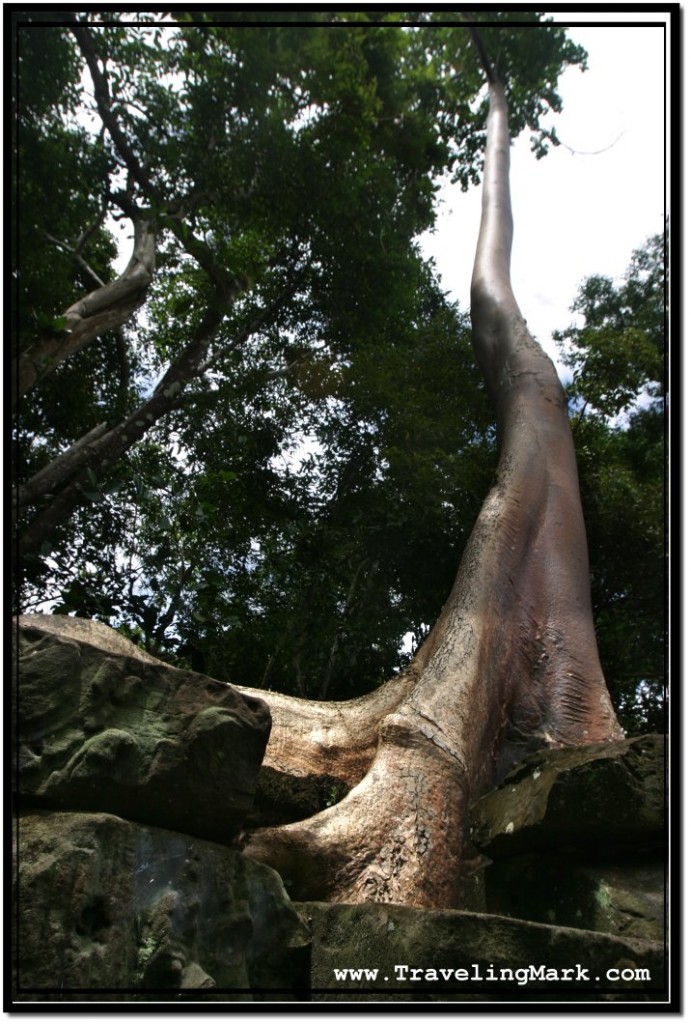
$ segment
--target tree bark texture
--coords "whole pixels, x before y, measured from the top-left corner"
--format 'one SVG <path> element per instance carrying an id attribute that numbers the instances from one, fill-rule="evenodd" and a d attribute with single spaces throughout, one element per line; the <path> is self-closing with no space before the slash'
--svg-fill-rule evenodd
<path id="1" fill-rule="evenodd" d="M 57 337 L 40 339 L 19 356 L 15 370 L 15 385 L 13 389 L 13 403 L 25 395 L 33 386 L 54 371 L 59 365 L 98 337 L 125 324 L 144 301 L 155 271 L 155 234 L 151 222 L 135 219 L 133 253 L 125 270 L 115 281 L 98 288 L 71 305 L 64 313 L 65 328 Z"/>
<path id="2" fill-rule="evenodd" d="M 245 852 L 274 866 L 290 884 L 293 897 L 346 902 L 376 901 L 432 907 L 455 907 L 464 870 L 464 823 L 469 804 L 525 756 L 544 746 L 576 746 L 622 737 L 600 668 L 592 618 L 587 550 L 574 451 L 564 394 L 553 364 L 529 334 L 510 286 L 511 221 L 507 101 L 500 81 L 489 82 L 490 101 L 480 231 L 471 290 L 471 312 L 475 350 L 495 404 L 499 441 L 498 480 L 486 499 L 468 543 L 452 591 L 435 626 L 406 672 L 363 699 L 337 704 L 322 704 L 251 690 L 269 703 L 274 721 L 265 767 L 292 776 L 329 775 L 352 787 L 343 800 L 306 820 L 258 830 L 250 836 Z"/>

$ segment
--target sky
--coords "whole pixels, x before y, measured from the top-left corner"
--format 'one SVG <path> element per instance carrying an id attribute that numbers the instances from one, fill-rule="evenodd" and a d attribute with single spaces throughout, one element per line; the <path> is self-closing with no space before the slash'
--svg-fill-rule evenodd
<path id="1" fill-rule="evenodd" d="M 558 91 L 563 101 L 563 112 L 545 117 L 544 127 L 554 126 L 563 145 L 538 161 L 530 150 L 530 131 L 526 131 L 512 146 L 511 181 L 514 228 L 512 279 L 515 296 L 532 333 L 557 362 L 559 353 L 551 337 L 554 329 L 564 329 L 577 318 L 569 311 L 582 280 L 595 273 L 621 280 L 634 250 L 663 229 L 665 210 L 665 33 L 662 27 L 610 25 L 615 16 L 610 12 L 552 12 L 553 21 L 571 25 L 569 36 L 588 51 L 588 71 L 569 68 L 560 78 Z M 445 289 L 467 309 L 475 244 L 480 218 L 480 188 L 461 193 L 459 186 L 444 185 L 436 230 L 422 238 L 423 253 L 434 258 Z M 668 16 L 656 9 L 627 11 L 618 17 L 659 22 Z"/>
<path id="2" fill-rule="evenodd" d="M 550 12 L 554 22 L 569 26 L 569 36 L 588 51 L 588 71 L 570 67 L 558 81 L 564 108 L 560 114 L 551 113 L 543 121 L 547 130 L 554 125 L 563 144 L 538 162 L 531 150 L 529 129 L 512 146 L 511 182 L 514 225 L 512 277 L 515 296 L 532 333 L 557 363 L 563 378 L 567 375 L 551 332 L 565 329 L 576 319 L 570 310 L 583 279 L 595 273 L 621 280 L 634 250 L 663 228 L 665 212 L 666 123 L 665 30 L 658 25 L 670 16 L 654 7 L 629 10 Z M 443 184 L 440 193 L 436 229 L 421 238 L 423 255 L 434 258 L 444 289 L 466 309 L 469 305 L 470 282 L 480 216 L 480 187 L 462 193 L 459 185 Z M 126 241 L 117 267 L 121 271 L 132 253 Z"/>

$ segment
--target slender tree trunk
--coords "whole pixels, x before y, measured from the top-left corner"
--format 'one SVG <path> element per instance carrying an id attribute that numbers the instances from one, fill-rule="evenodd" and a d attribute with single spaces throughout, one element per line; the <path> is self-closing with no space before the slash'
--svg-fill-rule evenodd
<path id="1" fill-rule="evenodd" d="M 245 852 L 273 865 L 291 882 L 294 896 L 352 902 L 369 900 L 453 908 L 463 873 L 463 832 L 468 803 L 529 753 L 542 747 L 594 743 L 621 736 L 600 668 L 592 619 L 586 542 L 573 446 L 564 394 L 553 365 L 528 332 L 512 292 L 509 272 L 512 229 L 509 187 L 509 137 L 506 99 L 502 85 L 493 79 L 490 88 L 482 219 L 472 284 L 471 309 L 475 350 L 495 403 L 500 444 L 498 478 L 481 511 L 463 557 L 453 589 L 435 627 L 408 670 L 368 698 L 340 705 L 312 705 L 254 691 L 269 702 L 275 720 L 266 763 L 275 770 L 294 775 L 331 774 L 354 786 L 341 802 L 306 820 L 253 833 Z"/>

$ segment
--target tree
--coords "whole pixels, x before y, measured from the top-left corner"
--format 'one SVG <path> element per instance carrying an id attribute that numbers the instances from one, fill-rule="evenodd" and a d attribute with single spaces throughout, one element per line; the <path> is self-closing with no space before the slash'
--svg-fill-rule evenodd
<path id="1" fill-rule="evenodd" d="M 489 493 L 467 546 L 450 596 L 436 625 L 406 673 L 368 697 L 334 711 L 271 700 L 276 737 L 272 742 L 277 765 L 294 758 L 296 774 L 312 774 L 315 764 L 353 786 L 343 800 L 306 821 L 258 831 L 250 840 L 246 852 L 271 864 L 294 883 L 296 894 L 346 901 L 373 900 L 453 907 L 463 869 L 463 821 L 470 799 L 501 777 L 508 767 L 540 747 L 602 742 L 621 736 L 599 665 L 590 603 L 588 561 L 575 458 L 565 396 L 552 363 L 528 333 L 510 286 L 511 211 L 510 207 L 508 107 L 504 85 L 485 60 L 490 98 L 483 191 L 483 209 L 471 293 L 474 344 L 496 408 L 500 459 L 497 483 Z"/>
<path id="2" fill-rule="evenodd" d="M 81 189 L 105 200 L 95 213 L 78 211 L 61 235 L 78 241 L 59 243 L 60 254 L 84 261 L 84 236 L 94 237 L 107 212 L 131 222 L 135 240 L 132 267 L 116 281 L 106 283 L 79 301 L 59 298 L 23 270 L 33 253 L 46 259 L 27 217 L 19 217 L 20 235 L 26 224 L 29 243 L 23 243 L 19 343 L 15 356 L 16 399 L 37 386 L 109 327 L 125 322 L 152 283 L 154 244 L 165 267 L 164 290 L 153 310 L 161 318 L 151 346 L 159 385 L 144 401 L 130 402 L 125 418 L 76 435 L 67 452 L 44 453 L 39 473 L 24 472 L 17 493 L 21 552 L 36 556 L 93 490 L 84 470 L 87 464 L 101 481 L 150 429 L 183 402 L 188 409 L 194 400 L 181 394 L 195 380 L 208 397 L 210 368 L 224 372 L 223 362 L 271 317 L 287 330 L 295 319 L 295 296 L 312 297 L 312 326 L 328 317 L 332 345 L 352 331 L 366 292 L 378 288 L 386 295 L 394 270 L 410 253 L 410 237 L 431 222 L 431 177 L 450 156 L 450 147 L 437 144 L 429 105 L 439 97 L 432 77 L 427 97 L 406 70 L 403 33 L 328 32 L 312 17 L 313 31 L 265 26 L 260 33 L 239 29 L 231 18 L 225 27 L 167 29 L 165 47 L 155 20 L 138 32 L 75 21 L 71 28 L 93 83 L 95 113 L 102 126 L 95 144 L 83 129 L 62 129 L 70 155 L 78 146 L 105 154 L 99 183 L 79 169 Z M 38 51 L 32 46 L 42 30 L 34 26 L 20 33 L 19 150 L 23 192 L 33 168 L 24 155 L 55 144 L 55 119 L 37 117 L 25 98 Z M 66 57 L 69 74 L 57 76 L 65 94 L 56 97 L 52 82 L 37 105 L 75 113 L 79 67 L 67 35 L 53 30 L 47 50 Z M 67 196 L 52 196 L 44 217 L 56 235 L 57 209 L 71 209 Z M 467 131 L 467 166 L 473 165 L 473 135 Z M 410 108 L 405 132 L 397 114 Z M 375 208 L 375 215 L 365 219 L 354 211 Z M 37 169 L 37 192 L 42 192 L 42 170 Z M 24 401 L 21 419 L 32 416 Z"/>
<path id="3" fill-rule="evenodd" d="M 337 705 L 260 691 L 247 691 L 269 702 L 273 722 L 265 769 L 284 784 L 317 777 L 349 791 L 343 799 L 309 819 L 257 831 L 246 845 L 247 852 L 278 867 L 294 896 L 454 907 L 463 870 L 465 815 L 470 801 L 529 753 L 540 748 L 605 741 L 621 735 L 602 676 L 593 629 L 585 532 L 565 396 L 552 364 L 529 335 L 510 288 L 509 148 L 511 131 L 534 115 L 541 89 L 528 89 L 534 101 L 523 111 L 520 80 L 524 63 L 509 50 L 502 61 L 506 87 L 476 38 L 489 88 L 482 219 L 472 286 L 471 316 L 474 346 L 496 411 L 499 464 L 497 481 L 486 498 L 443 611 L 408 667 L 372 693 Z M 304 237 L 279 218 L 270 249 L 281 259 L 265 258 L 259 301 L 247 301 L 234 321 L 227 302 L 241 302 L 236 250 L 223 249 L 224 223 L 209 219 L 205 236 L 183 232 L 168 202 L 160 213 L 160 193 L 173 179 L 188 180 L 194 156 L 154 134 L 152 151 L 160 184 L 145 171 L 136 149 L 144 146 L 144 130 L 133 117 L 122 117 L 133 137 L 119 142 L 112 104 L 102 82 L 104 60 L 94 63 L 90 35 L 78 25 L 76 34 L 93 75 L 101 118 L 145 208 L 121 193 L 118 202 L 133 221 L 159 219 L 175 242 L 168 258 L 195 259 L 203 282 L 193 293 L 196 313 L 159 342 L 175 354 L 153 396 L 166 414 L 174 412 L 182 390 L 214 356 L 220 366 L 237 352 L 231 339 L 251 336 L 257 315 L 295 308 L 278 299 L 310 295 L 304 306 L 328 325 L 328 339 L 347 355 L 357 349 L 353 342 L 377 325 L 377 307 L 362 302 L 371 273 L 377 297 L 400 277 L 401 258 L 385 259 L 393 241 L 410 239 L 411 221 L 396 235 L 397 216 L 381 225 L 375 217 L 351 234 L 345 212 L 333 234 L 326 231 L 328 205 L 306 219 Z M 329 89 L 323 120 L 311 121 L 312 102 L 301 111 L 311 132 L 328 131 L 330 145 L 342 144 L 344 123 L 350 159 L 344 165 L 354 172 L 352 154 L 372 93 L 369 74 L 349 82 L 354 53 L 335 53 L 326 45 L 330 64 L 338 56 L 335 96 Z M 242 42 L 224 50 L 225 34 L 209 33 L 211 53 L 197 54 L 198 36 L 183 45 L 192 88 L 179 108 L 214 99 L 204 112 L 212 114 Z M 366 133 L 361 152 L 377 153 L 364 178 L 382 184 L 376 169 L 382 153 L 396 160 L 415 136 L 386 130 Z M 208 194 L 219 196 L 219 175 L 239 188 L 249 183 L 243 157 L 242 130 L 206 182 Z M 345 100 L 356 102 L 357 118 L 333 125 L 328 116 L 329 103 Z M 547 80 L 558 71 L 563 55 L 559 33 L 548 32 Z M 421 131 L 438 102 L 437 84 L 417 96 Z M 152 75 L 145 80 L 152 96 L 176 125 L 166 87 Z M 406 176 L 394 178 L 393 212 L 397 198 L 415 167 L 406 162 Z M 268 94 L 290 103 L 279 81 L 272 79 Z M 342 294 L 332 295 L 339 270 L 348 268 Z M 358 169 L 354 202 L 368 198 Z M 267 207 L 260 203 L 247 229 L 261 223 Z M 287 123 L 283 110 L 261 130 Z M 296 236 L 309 250 L 309 261 L 304 250 L 294 258 Z M 185 263 L 185 287 L 198 271 Z M 454 80 L 454 67 L 447 62 L 442 79 Z M 430 137 L 412 155 L 429 154 Z M 116 35 L 109 45 L 115 53 L 124 40 Z M 62 504 L 77 503 L 78 486 L 73 491 Z M 215 46 L 223 48 L 222 61 L 213 63 Z M 262 198 L 272 208 L 270 181 Z M 480 79 L 476 70 L 469 108 Z M 525 75 L 540 75 L 531 61 Z M 471 154 L 479 139 L 470 131 Z M 421 37 L 410 32 L 413 50 Z M 386 46 L 373 57 L 386 60 Z M 410 214 L 415 228 L 425 221 Z M 288 203 L 291 218 L 301 211 Z M 366 253 L 363 266 L 352 257 Z"/>
<path id="4" fill-rule="evenodd" d="M 422 276 L 418 326 L 399 324 L 360 349 L 337 373 L 321 373 L 320 364 L 299 364 L 299 383 L 276 377 L 267 403 L 268 387 L 249 405 L 241 372 L 221 414 L 209 408 L 202 424 L 176 417 L 175 430 L 185 454 L 179 465 L 169 464 L 163 444 L 140 463 L 139 474 L 148 484 L 127 499 L 137 506 L 123 544 L 111 526 L 111 541 L 97 534 L 101 551 L 89 554 L 90 563 L 104 568 L 91 579 L 74 580 L 73 562 L 68 563 L 56 611 L 95 614 L 109 594 L 109 618 L 125 621 L 157 656 L 177 656 L 212 676 L 315 698 L 344 699 L 370 691 L 409 659 L 400 651 L 403 636 L 414 632 L 416 647 L 441 607 L 451 585 L 463 544 L 493 473 L 494 457 L 487 399 L 480 387 L 466 327 Z M 319 447 L 296 466 L 281 458 L 284 425 L 292 426 L 298 410 L 303 430 L 309 429 Z M 122 571 L 139 574 L 137 593 L 131 595 Z M 124 496 L 103 496 L 115 516 Z M 307 401 L 305 388 L 318 392 Z"/>
<path id="5" fill-rule="evenodd" d="M 589 543 L 596 629 L 602 664 L 619 718 L 628 732 L 665 731 L 666 573 L 665 538 L 666 397 L 665 326 L 667 321 L 666 238 L 662 233 L 651 238 L 635 253 L 621 285 L 600 276 L 588 278 L 581 287 L 571 310 L 582 317 L 582 324 L 554 334 L 574 375 L 567 390 L 573 412 L 574 432 Z"/>
<path id="6" fill-rule="evenodd" d="M 482 146 L 482 113 L 475 103 L 483 80 L 465 28 L 411 15 L 405 30 L 380 13 L 335 15 L 336 27 L 317 14 L 275 25 L 269 15 L 257 30 L 234 12 L 212 19 L 196 13 L 169 26 L 146 14 L 137 27 L 82 16 L 46 29 L 29 13 L 18 34 L 20 193 L 32 195 L 31 217 L 20 204 L 17 379 L 52 352 L 19 405 L 17 447 L 18 607 L 52 604 L 64 611 L 114 617 L 167 656 L 192 646 L 202 627 L 208 634 L 207 650 L 223 650 L 209 624 L 235 614 L 225 599 L 233 566 L 231 605 L 256 608 L 275 679 L 288 686 L 285 665 L 294 666 L 295 688 L 309 694 L 346 692 L 345 644 L 335 636 L 344 603 L 368 625 L 376 619 L 365 589 L 399 605 L 387 636 L 363 636 L 361 652 L 383 649 L 358 680 L 360 692 L 387 675 L 406 631 L 421 637 L 440 606 L 486 480 L 490 434 L 469 363 L 463 327 L 420 262 L 414 236 L 432 223 L 436 176 L 447 169 L 462 185 L 477 178 Z M 514 69 L 512 131 L 538 125 L 547 105 L 558 106 L 555 88 L 560 68 L 585 57 L 557 28 L 545 29 L 536 48 L 513 18 L 501 31 L 503 61 Z M 420 366 L 420 351 L 448 360 L 448 404 L 474 410 L 467 429 L 429 430 L 392 413 L 394 388 L 369 389 L 369 405 L 356 391 L 368 367 L 405 387 L 413 406 L 415 385 L 405 377 L 404 350 L 411 368 Z M 135 294 L 142 315 L 93 338 L 60 362 L 57 358 L 84 329 L 68 325 L 69 311 L 81 304 L 130 315 L 113 267 L 112 223 L 136 242 L 143 224 L 156 248 L 155 271 Z M 311 578 L 321 548 L 343 573 L 328 594 L 320 667 L 297 671 L 297 646 L 274 658 L 284 634 L 299 634 L 310 613 L 290 559 L 298 536 Z M 433 497 L 424 493 L 423 476 L 442 485 L 434 529 L 448 536 L 440 580 L 430 571 L 425 593 L 400 554 L 416 520 L 431 522 Z M 278 454 L 304 432 L 315 432 L 329 462 L 321 494 L 276 469 Z M 344 513 L 327 509 L 332 498 L 363 492 L 362 473 L 372 476 L 366 503 L 380 521 L 339 545 L 310 536 L 315 520 L 353 533 Z M 265 631 L 268 581 L 282 575 L 294 598 L 297 627 L 284 621 Z M 233 528 L 214 529 L 214 508 L 233 508 Z M 442 551 L 418 532 L 415 550 L 432 566 L 429 550 Z M 469 467 L 471 442 L 482 466 L 462 479 L 457 466 Z M 371 554 L 377 538 L 392 552 L 385 565 Z M 413 454 L 413 441 L 424 433 L 427 455 Z M 166 545 L 169 526 L 180 530 L 181 544 Z M 44 186 L 47 153 L 53 173 L 50 193 Z M 43 75 L 42 54 L 60 73 Z M 235 650 L 258 648 L 246 634 Z M 521 14 L 519 21 L 538 23 L 539 15 Z M 455 510 L 465 489 L 462 521 Z M 203 523 L 207 542 L 194 533 Z"/>

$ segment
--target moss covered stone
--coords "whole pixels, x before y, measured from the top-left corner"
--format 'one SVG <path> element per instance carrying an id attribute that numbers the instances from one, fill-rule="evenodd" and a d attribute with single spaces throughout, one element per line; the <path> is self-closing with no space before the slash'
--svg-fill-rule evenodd
<path id="1" fill-rule="evenodd" d="M 222 842 L 231 841 L 241 828 L 252 805 L 270 727 L 269 709 L 260 701 L 244 696 L 231 686 L 188 671 L 94 647 L 84 640 L 64 638 L 22 625 L 17 640 L 18 791 L 23 805 L 110 812 L 130 819 Z"/>
<path id="2" fill-rule="evenodd" d="M 17 822 L 18 867 L 16 957 L 19 999 L 35 1000 L 98 995 L 107 1000 L 149 998 L 199 989 L 230 1001 L 261 999 L 274 989 L 282 992 L 282 999 L 293 999 L 308 985 L 309 937 L 276 872 L 223 846 L 164 830 L 146 827 L 106 814 L 44 812 L 22 815 Z"/>

